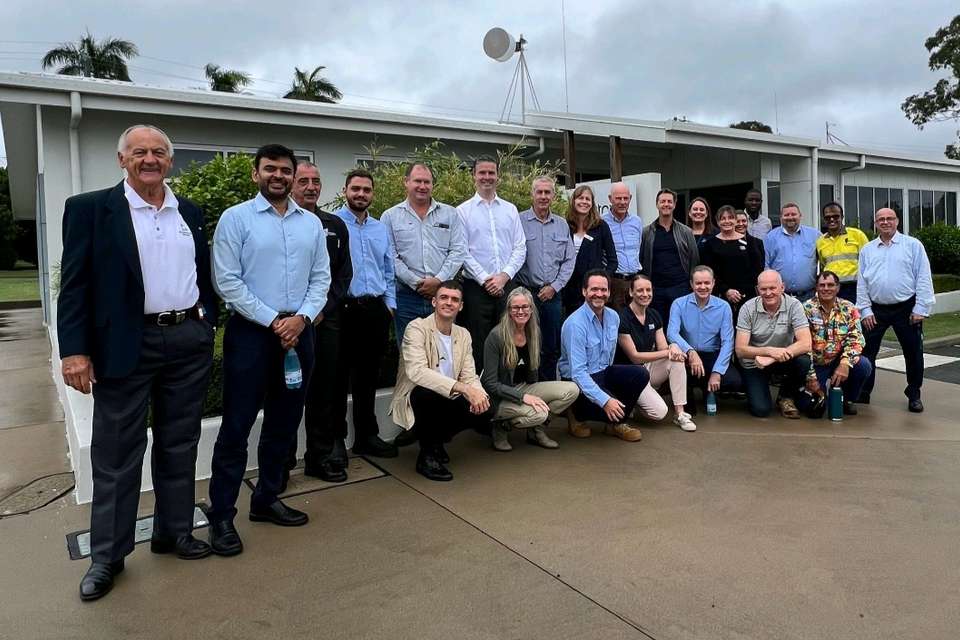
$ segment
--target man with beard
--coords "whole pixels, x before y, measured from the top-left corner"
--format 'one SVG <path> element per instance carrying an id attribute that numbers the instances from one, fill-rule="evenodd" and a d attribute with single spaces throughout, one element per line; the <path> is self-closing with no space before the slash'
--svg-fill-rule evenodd
<path id="1" fill-rule="evenodd" d="M 696 239 L 690 227 L 674 219 L 674 212 L 676 201 L 676 193 L 669 189 L 661 189 L 657 194 L 655 201 L 659 217 L 642 230 L 640 255 L 643 273 L 651 280 L 654 290 L 654 296 L 651 306 L 657 311 L 664 323 L 668 325 L 671 305 L 674 300 L 690 292 L 690 275 L 695 266 L 699 265 L 699 252 Z"/>
<path id="2" fill-rule="evenodd" d="M 751 189 L 745 194 L 744 211 L 748 217 L 748 234 L 763 241 L 772 228 L 772 223 L 768 216 L 762 215 L 762 210 L 763 196 L 759 189 Z"/>
<path id="3" fill-rule="evenodd" d="M 226 556 L 239 554 L 244 548 L 233 522 L 247 460 L 247 440 L 260 409 L 263 415 L 258 451 L 259 478 L 251 498 L 249 519 L 285 526 L 298 526 L 308 523 L 307 514 L 285 506 L 278 498 L 286 460 L 303 413 L 306 388 L 314 362 L 313 323 L 325 306 L 330 282 L 329 260 L 323 228 L 317 217 L 298 206 L 290 197 L 297 161 L 291 149 L 272 143 L 260 148 L 255 155 L 252 177 L 260 189 L 255 198 L 225 210 L 217 225 L 213 250 L 215 282 L 223 299 L 234 313 L 225 326 L 223 370 L 223 416 L 213 455 L 210 488 L 210 541 L 213 552 Z M 302 371 L 302 382 L 285 380 L 284 356 L 294 348 Z"/>
<path id="4" fill-rule="evenodd" d="M 340 358 L 341 306 L 353 274 L 347 227 L 341 219 L 320 209 L 318 205 L 322 184 L 318 168 L 310 162 L 300 161 L 297 166 L 291 196 L 300 207 L 315 214 L 323 225 L 330 262 L 331 282 L 326 304 L 314 323 L 314 347 L 315 361 L 322 364 L 315 368 L 308 388 L 305 413 L 306 450 L 304 456 L 304 474 L 333 482 L 344 482 L 347 459 L 342 436 L 338 439 L 332 435 L 342 424 L 345 436 L 345 410 L 334 400 L 334 389 Z M 296 464 L 296 445 L 296 439 L 292 445 L 280 493 L 285 490 L 290 471 Z"/>

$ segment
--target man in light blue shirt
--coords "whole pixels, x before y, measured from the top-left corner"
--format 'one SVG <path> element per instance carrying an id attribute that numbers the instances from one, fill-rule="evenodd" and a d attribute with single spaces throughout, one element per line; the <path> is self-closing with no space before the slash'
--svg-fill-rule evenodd
<path id="1" fill-rule="evenodd" d="M 633 276 L 641 271 L 640 252 L 643 223 L 640 217 L 629 212 L 629 207 L 632 197 L 629 186 L 622 182 L 612 184 L 608 198 L 612 208 L 601 216 L 610 229 L 617 255 L 618 266 L 616 272 L 612 274 L 610 306 L 618 311 L 629 303 L 629 292 Z"/>
<path id="2" fill-rule="evenodd" d="M 783 280 L 786 293 L 803 302 L 812 297 L 815 287 L 817 268 L 816 242 L 821 234 L 818 230 L 800 223 L 802 215 L 799 206 L 795 203 L 786 203 L 781 209 L 781 225 L 771 230 L 764 239 L 766 268 L 778 271 Z"/>
<path id="3" fill-rule="evenodd" d="M 583 286 L 584 304 L 566 319 L 561 331 L 561 356 L 558 367 L 561 379 L 574 381 L 582 392 L 567 414 L 569 431 L 574 437 L 585 438 L 591 436 L 591 430 L 580 421 L 587 420 L 605 422 L 605 432 L 626 441 L 639 441 L 642 437 L 640 430 L 623 422 L 633 410 L 640 395 L 649 382 L 647 367 L 635 365 L 613 365 L 618 340 L 619 314 L 606 306 L 609 295 L 609 276 L 605 270 L 595 269 L 585 273 Z"/>
<path id="4" fill-rule="evenodd" d="M 405 172 L 404 183 L 407 199 L 385 211 L 380 219 L 389 231 L 395 270 L 397 307 L 394 319 L 398 344 L 402 344 L 402 339 L 407 323 L 416 318 L 426 318 L 434 312 L 431 302 L 440 283 L 454 277 L 462 267 L 466 254 L 466 242 L 460 218 L 455 208 L 432 199 L 433 177 L 430 168 L 423 164 L 414 162 L 408 165 Z"/>
<path id="5" fill-rule="evenodd" d="M 668 342 L 677 344 L 687 356 L 688 384 L 691 390 L 695 383 L 704 394 L 721 390 L 739 390 L 742 384 L 736 367 L 729 366 L 734 348 L 734 333 L 731 307 L 726 301 L 711 295 L 715 282 L 711 267 L 701 265 L 694 269 L 691 276 L 692 293 L 677 299 L 672 303 L 667 333 Z M 692 393 L 688 390 L 687 412 L 694 414 L 695 410 Z"/>
<path id="6" fill-rule="evenodd" d="M 899 220 L 894 209 L 882 208 L 875 213 L 875 226 L 879 235 L 860 250 L 857 281 L 857 305 L 861 313 L 861 322 L 867 344 L 862 354 L 871 362 L 875 362 L 884 333 L 892 326 L 905 358 L 907 386 L 904 392 L 908 399 L 908 409 L 912 412 L 923 412 L 923 405 L 920 398 L 924 370 L 922 321 L 931 314 L 935 301 L 930 264 L 923 245 L 916 239 L 899 233 L 897 229 Z M 875 381 L 875 368 L 861 391 L 859 402 L 868 404 Z"/>
<path id="7" fill-rule="evenodd" d="M 287 507 L 278 499 L 287 457 L 303 414 L 305 395 L 314 360 L 313 321 L 324 307 L 331 277 L 324 229 L 316 216 L 302 209 L 290 198 L 297 158 L 289 148 L 271 144 L 259 149 L 254 160 L 253 178 L 260 190 L 255 198 L 224 211 L 214 234 L 213 258 L 216 288 L 233 313 L 226 325 L 224 340 L 223 417 L 213 455 L 210 488 L 210 541 L 213 552 L 226 556 L 239 554 L 244 547 L 233 524 L 239 492 L 246 466 L 248 436 L 261 408 L 264 412 L 258 451 L 259 477 L 251 499 L 249 516 L 252 521 L 266 521 L 285 526 L 300 526 L 309 520 L 305 513 Z M 294 389 L 292 381 L 285 383 L 285 354 L 292 348 L 298 357 L 301 376 Z"/>
<path id="8" fill-rule="evenodd" d="M 397 306 L 393 253 L 386 225 L 369 215 L 367 209 L 374 198 L 374 178 L 366 169 L 355 169 L 347 174 L 344 190 L 346 205 L 335 213 L 347 226 L 353 274 L 341 311 L 341 352 L 346 355 L 340 359 L 336 385 L 337 419 L 344 420 L 339 435 L 346 435 L 345 419 L 348 390 L 352 390 L 352 409 L 354 433 L 353 450 L 355 454 L 383 457 L 397 457 L 397 447 L 380 439 L 375 409 L 376 394 L 381 365 L 388 341 L 389 326 Z"/>

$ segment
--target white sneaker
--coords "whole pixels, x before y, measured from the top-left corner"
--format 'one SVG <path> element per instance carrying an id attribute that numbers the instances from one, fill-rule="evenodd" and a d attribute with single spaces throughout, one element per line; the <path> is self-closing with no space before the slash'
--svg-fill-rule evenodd
<path id="1" fill-rule="evenodd" d="M 690 414 L 684 412 L 680 413 L 674 418 L 673 423 L 680 427 L 682 430 L 690 432 L 696 431 L 697 425 L 693 422 Z"/>

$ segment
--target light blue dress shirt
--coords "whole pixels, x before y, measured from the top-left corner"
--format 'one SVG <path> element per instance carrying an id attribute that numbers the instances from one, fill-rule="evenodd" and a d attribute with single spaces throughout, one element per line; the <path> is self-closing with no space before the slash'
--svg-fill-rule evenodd
<path id="1" fill-rule="evenodd" d="M 425 277 L 436 277 L 443 282 L 455 276 L 463 264 L 466 254 L 466 241 L 460 217 L 456 209 L 448 205 L 432 201 L 425 217 L 422 221 L 408 202 L 404 201 L 392 207 L 383 213 L 380 219 L 386 226 L 390 236 L 396 279 L 414 290 Z"/>
<path id="2" fill-rule="evenodd" d="M 776 227 L 769 232 L 764 239 L 766 269 L 774 269 L 781 274 L 787 293 L 807 293 L 815 288 L 817 268 L 816 242 L 820 235 L 820 231 L 808 226 L 800 225 L 794 234 L 787 233 L 783 226 Z"/>
<path id="3" fill-rule="evenodd" d="M 602 323 L 586 302 L 581 307 L 571 314 L 564 323 L 561 332 L 561 357 L 558 364 L 558 370 L 561 378 L 574 381 L 589 400 L 602 408 L 610 398 L 590 376 L 609 367 L 613 362 L 617 344 L 620 319 L 618 313 L 605 306 Z"/>
<path id="4" fill-rule="evenodd" d="M 691 293 L 675 299 L 671 305 L 667 334 L 668 342 L 675 343 L 686 353 L 692 349 L 698 352 L 719 352 L 713 367 L 712 372 L 724 375 L 727 371 L 734 348 L 734 330 L 730 305 L 716 296 L 711 296 L 703 308 L 699 307 L 695 294 Z"/>
<path id="5" fill-rule="evenodd" d="M 545 222 L 540 220 L 531 208 L 519 214 L 526 241 L 526 262 L 517 274 L 517 280 L 531 289 L 533 294 L 537 296 L 536 286 L 550 285 L 558 294 L 568 282 L 574 270 L 577 253 L 567 222 L 552 212 Z"/>
<path id="6" fill-rule="evenodd" d="M 873 315 L 872 304 L 896 304 L 917 296 L 912 312 L 925 317 L 929 316 L 935 303 L 935 297 L 929 260 L 922 244 L 914 238 L 895 232 L 889 244 L 883 244 L 879 237 L 872 240 L 860 250 L 857 283 L 857 306 L 861 312 L 861 319 Z"/>
<path id="7" fill-rule="evenodd" d="M 317 217 L 301 208 L 288 198 L 286 215 L 281 216 L 259 192 L 256 197 L 226 210 L 221 217 L 214 232 L 213 253 L 214 279 L 218 292 L 229 308 L 258 324 L 269 326 L 281 311 L 305 315 L 313 320 L 324 307 L 331 279 L 325 233 L 321 223 Z"/>
<path id="8" fill-rule="evenodd" d="M 631 275 L 641 271 L 640 256 L 641 239 L 643 227 L 642 219 L 636 215 L 628 213 L 622 221 L 618 220 L 610 210 L 601 216 L 602 220 L 606 222 L 611 232 L 617 254 L 618 262 L 617 273 L 625 275 Z"/>
<path id="9" fill-rule="evenodd" d="M 348 207 L 344 206 L 333 214 L 344 221 L 347 227 L 353 275 L 348 290 L 348 297 L 383 296 L 385 304 L 391 309 L 396 309 L 396 293 L 393 255 L 388 230 L 382 222 L 368 215 L 361 225 L 356 216 Z"/>

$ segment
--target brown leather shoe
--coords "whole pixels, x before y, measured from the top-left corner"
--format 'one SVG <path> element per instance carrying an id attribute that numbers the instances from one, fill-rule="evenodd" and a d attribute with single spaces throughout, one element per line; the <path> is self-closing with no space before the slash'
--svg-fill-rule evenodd
<path id="1" fill-rule="evenodd" d="M 789 419 L 800 419 L 800 413 L 793 400 L 789 398 L 779 399 L 777 403 L 782 416 Z"/>
<path id="2" fill-rule="evenodd" d="M 592 435 L 591 429 L 576 419 L 571 409 L 567 409 L 566 415 L 568 422 L 568 431 L 573 437 L 580 438 L 586 438 Z"/>
<path id="3" fill-rule="evenodd" d="M 642 440 L 642 432 L 638 429 L 624 423 L 619 423 L 614 425 L 606 425 L 604 431 L 606 434 L 617 437 L 628 442 L 634 442 Z"/>

